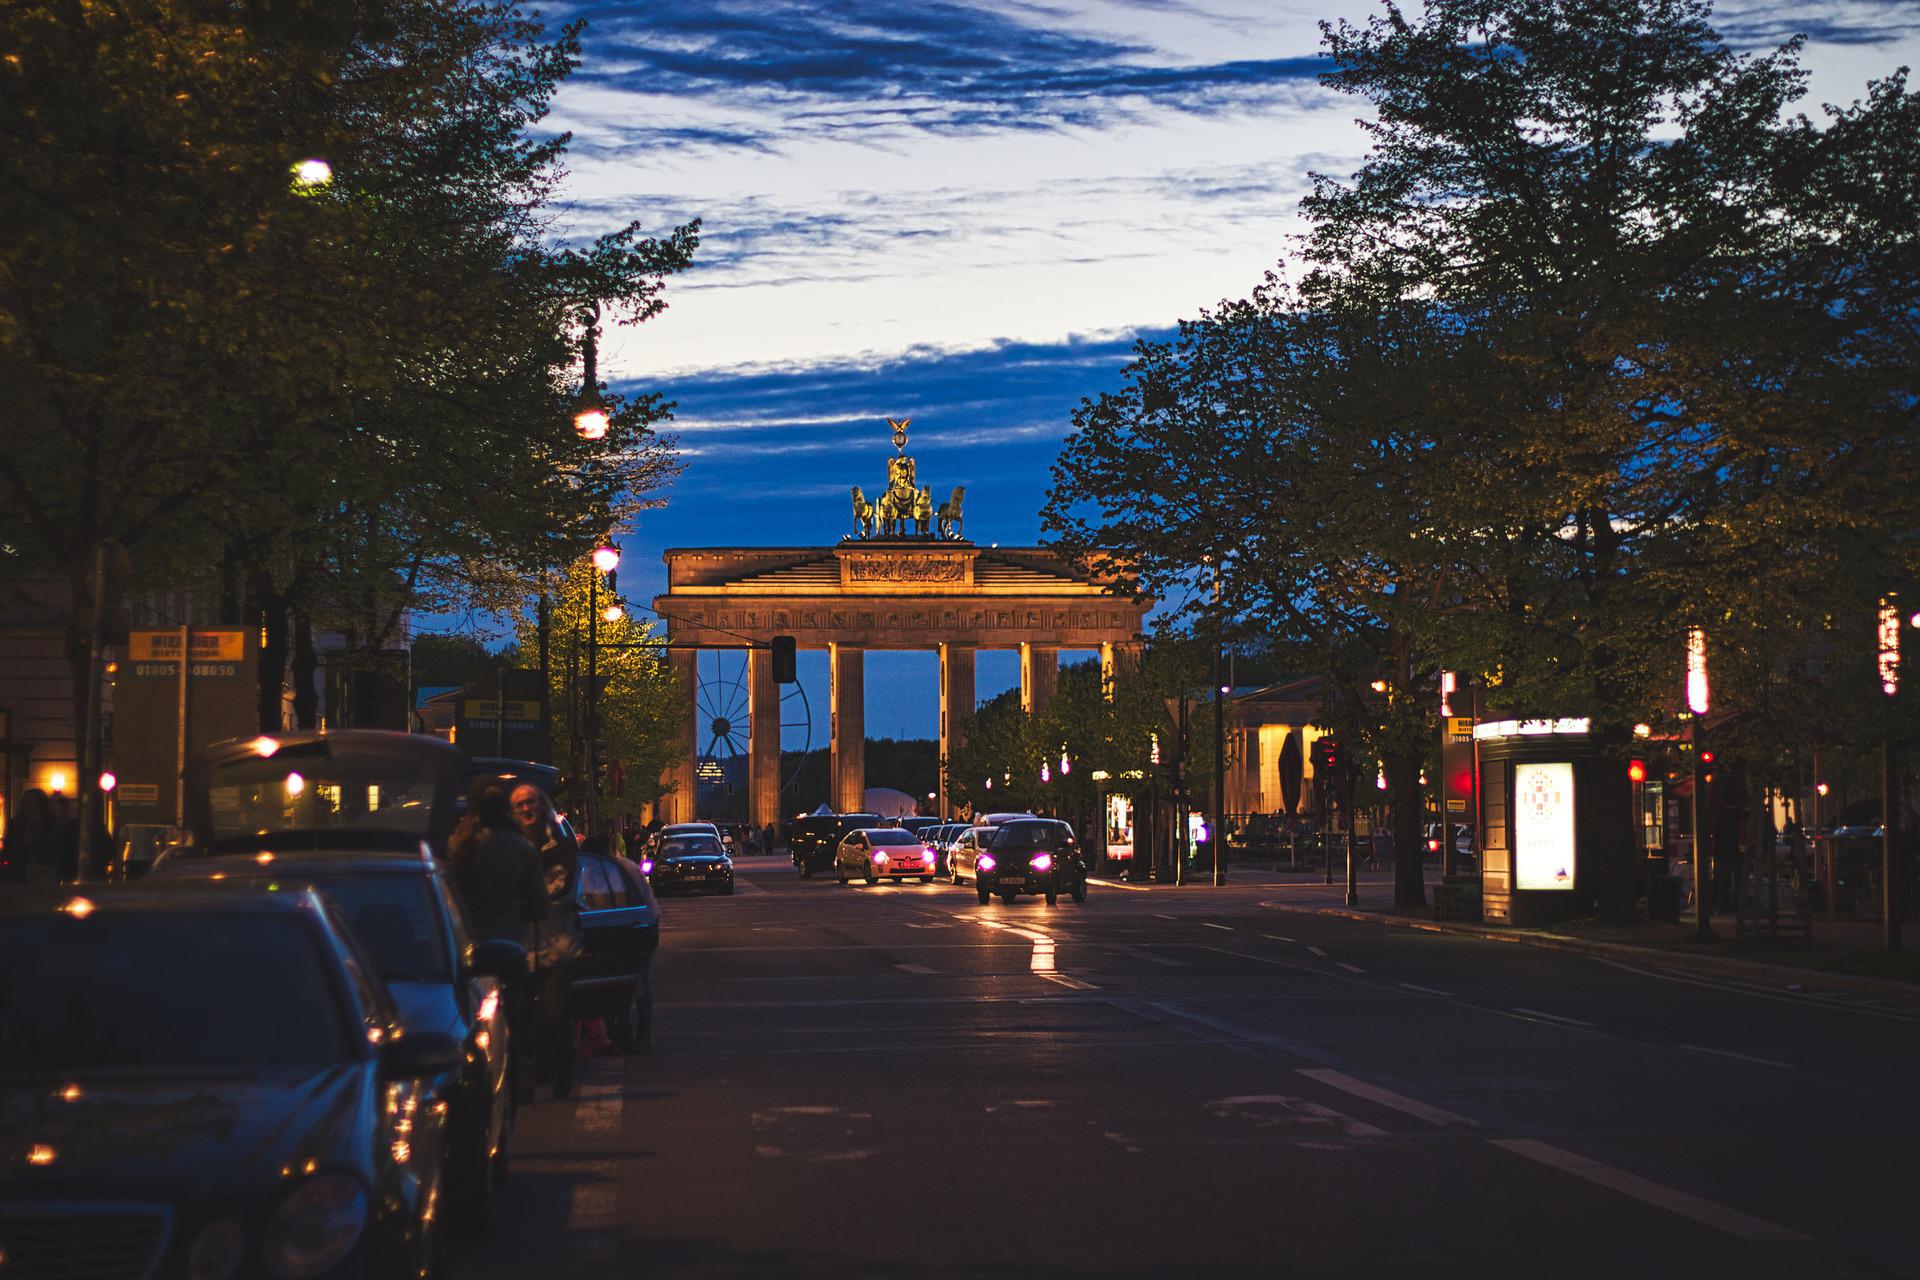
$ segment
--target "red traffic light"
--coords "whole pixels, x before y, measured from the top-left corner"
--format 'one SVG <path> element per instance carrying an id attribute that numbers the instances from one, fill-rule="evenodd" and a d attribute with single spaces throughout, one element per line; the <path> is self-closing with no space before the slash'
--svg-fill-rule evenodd
<path id="1" fill-rule="evenodd" d="M 1471 797 L 1474 790 L 1474 774 L 1471 767 L 1454 772 L 1449 779 L 1449 788 L 1454 794 L 1464 797 Z"/>
<path id="2" fill-rule="evenodd" d="M 1715 761 L 1715 753 L 1710 750 L 1701 752 L 1700 758 L 1703 763 L 1710 764 Z"/>
<path id="3" fill-rule="evenodd" d="M 1628 776 L 1630 781 L 1634 783 L 1641 783 L 1646 780 L 1647 774 L 1645 762 L 1638 759 L 1633 759 L 1628 762 Z"/>

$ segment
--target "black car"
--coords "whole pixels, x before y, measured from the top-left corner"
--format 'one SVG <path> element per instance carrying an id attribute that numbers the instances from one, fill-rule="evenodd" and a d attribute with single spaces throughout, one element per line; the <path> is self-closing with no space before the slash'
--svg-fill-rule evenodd
<path id="1" fill-rule="evenodd" d="M 155 882 L 176 881 L 308 884 L 318 889 L 353 933 L 392 996 L 409 1032 L 443 1032 L 461 1045 L 462 1069 L 440 1086 L 448 1102 L 447 1192 L 453 1225 L 464 1236 L 479 1236 L 487 1227 L 493 1186 L 504 1177 L 512 1121 L 508 1021 L 503 982 L 526 966 L 525 949 L 508 940 L 473 941 L 449 876 L 437 865 L 417 855 L 318 853 L 276 855 L 264 863 L 253 857 L 199 856 L 172 859 L 149 878 Z"/>
<path id="2" fill-rule="evenodd" d="M 711 892 L 727 895 L 734 893 L 734 866 L 720 840 L 706 834 L 673 834 L 663 836 L 648 862 L 642 864 L 656 892 L 664 895 L 671 892 Z"/>
<path id="3" fill-rule="evenodd" d="M 973 841 L 963 840 L 952 850 L 950 872 L 955 883 L 961 883 L 963 875 L 976 884 L 980 904 L 986 904 L 997 893 L 1009 906 L 1022 894 L 1043 894 L 1049 906 L 1056 904 L 1059 892 L 1068 892 L 1076 903 L 1086 901 L 1088 869 L 1082 851 L 1069 823 L 1053 819 L 1021 818 L 1002 823 L 991 831 L 991 839 L 979 828 Z"/>
<path id="4" fill-rule="evenodd" d="M 836 852 L 843 837 L 856 829 L 890 826 L 875 813 L 849 813 L 845 814 L 816 814 L 797 819 L 788 826 L 787 839 L 791 859 L 802 878 L 810 878 L 815 872 L 832 870 Z"/>
<path id="5" fill-rule="evenodd" d="M 652 1014 L 651 964 L 659 942 L 660 910 L 642 867 L 617 856 L 582 854 L 579 861 L 578 906 L 584 953 L 574 963 L 571 987 L 571 1014 L 576 1018 L 605 1018 L 618 1044 L 643 1048 L 650 1047 Z"/>
<path id="6" fill-rule="evenodd" d="M 0 900 L 0 1153 L 0 1230 L 6 1274 L 19 1276 L 378 1277 L 433 1274 L 439 1262 L 445 1116 L 431 1082 L 459 1068 L 460 1045 L 446 1034 L 411 1031 L 347 929 L 312 890 L 143 883 L 76 892 L 28 889 Z"/>

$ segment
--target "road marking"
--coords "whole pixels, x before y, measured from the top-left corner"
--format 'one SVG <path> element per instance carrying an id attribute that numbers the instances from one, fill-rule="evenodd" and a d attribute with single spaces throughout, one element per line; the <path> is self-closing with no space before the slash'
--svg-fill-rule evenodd
<path id="1" fill-rule="evenodd" d="M 1594 1028 L 1597 1024 L 1590 1022 L 1536 1010 L 1519 1007 L 1511 1007 L 1511 1012 L 1560 1024 L 1584 1028 Z"/>
<path id="2" fill-rule="evenodd" d="M 1030 964 L 1031 970 L 1036 973 L 1052 973 L 1055 969 L 1055 948 L 1051 939 L 1033 941 Z"/>
<path id="3" fill-rule="evenodd" d="M 1731 1235 L 1756 1243 L 1806 1242 L 1812 1237 L 1639 1177 L 1625 1171 L 1589 1159 L 1550 1144 L 1530 1139 L 1490 1139 L 1488 1144 L 1580 1178 L 1661 1209 L 1671 1211 Z"/>
<path id="4" fill-rule="evenodd" d="M 1232 927 L 1210 922 L 1200 922 L 1206 927 L 1224 931 L 1233 931 Z"/>
<path id="5" fill-rule="evenodd" d="M 1103 887 L 1136 892 L 1151 892 L 1148 887 L 1141 885 L 1136 885 L 1099 878 L 1090 877 L 1087 882 L 1091 885 L 1098 885 Z"/>
<path id="6" fill-rule="evenodd" d="M 901 963 L 896 963 L 895 967 L 909 974 L 924 975 L 937 975 L 939 971 L 931 967 L 919 964 Z"/>
<path id="7" fill-rule="evenodd" d="M 1172 915 L 1159 913 L 1155 913 L 1155 918 L 1171 921 L 1177 921 L 1179 917 Z"/>
<path id="8" fill-rule="evenodd" d="M 1326 951 L 1316 946 L 1309 945 L 1307 948 L 1312 954 L 1324 958 L 1329 954 Z"/>
<path id="9" fill-rule="evenodd" d="M 1240 1095 L 1206 1102 L 1203 1108 L 1217 1118 L 1247 1122 L 1255 1130 L 1278 1131 L 1296 1145 L 1310 1148 L 1343 1147 L 1347 1140 L 1388 1136 L 1387 1131 L 1314 1102 L 1285 1095 Z"/>
<path id="10" fill-rule="evenodd" d="M 1099 990 L 1098 985 L 1074 977 L 1070 975 L 1049 971 L 1039 972 L 1037 976 L 1067 988 L 1077 990 Z"/>
<path id="11" fill-rule="evenodd" d="M 1109 944 L 1106 949 L 1111 952 L 1169 967 L 1183 967 L 1186 962 L 1152 953 L 1142 948 L 1126 944 Z"/>
<path id="12" fill-rule="evenodd" d="M 563 1238 L 569 1258 L 581 1261 L 612 1261 L 615 1250 L 615 1232 L 619 1224 L 618 1192 L 621 1182 L 616 1161 L 601 1159 L 581 1168 L 569 1194 Z M 623 1099 L 622 1081 L 618 1077 L 584 1080 L 577 1086 L 572 1123 L 579 1138 L 604 1140 L 619 1137 Z"/>
<path id="13" fill-rule="evenodd" d="M 1319 1068 L 1301 1068 L 1297 1073 L 1317 1082 L 1442 1127 L 1451 1126 L 1479 1127 L 1477 1121 L 1367 1082 L 1362 1081 L 1336 1070 Z"/>
<path id="14" fill-rule="evenodd" d="M 1344 962 L 1335 962 L 1336 966 L 1356 974 L 1364 974 L 1368 971 L 1360 967 Z"/>
<path id="15" fill-rule="evenodd" d="M 1296 939 L 1279 935 L 1265 934 L 1260 934 L 1262 938 L 1279 941 L 1287 943 L 1297 943 Z"/>
<path id="16" fill-rule="evenodd" d="M 1432 988 L 1400 981 L 1397 985 L 1408 990 L 1423 994 L 1445 998 L 1451 998 L 1451 993 Z"/>
<path id="17" fill-rule="evenodd" d="M 1706 1054 L 1773 1068 L 1790 1070 L 1795 1069 L 1795 1064 L 1763 1058 L 1734 1051 L 1690 1044 L 1680 1044 L 1680 1048 L 1699 1053 Z"/>
<path id="18" fill-rule="evenodd" d="M 1789 987 L 1777 992 L 1734 981 L 1714 981 L 1668 972 L 1650 970 L 1596 956 L 1598 963 L 1647 978 L 1703 987 L 1713 990 L 1733 992 L 1768 1000 L 1911 1023 L 1920 1021 L 1920 1014 L 1890 1009 L 1882 1010 L 1842 1001 L 1840 992 L 1804 991 Z"/>

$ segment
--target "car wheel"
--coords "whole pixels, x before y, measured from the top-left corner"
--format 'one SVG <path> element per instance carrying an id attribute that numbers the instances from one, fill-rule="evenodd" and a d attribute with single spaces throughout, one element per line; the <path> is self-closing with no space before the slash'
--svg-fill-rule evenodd
<path id="1" fill-rule="evenodd" d="M 1071 895 L 1074 903 L 1085 903 L 1087 896 L 1087 878 L 1083 875 L 1076 878 L 1071 889 Z"/>
<path id="2" fill-rule="evenodd" d="M 1058 892 L 1056 886 L 1049 886 L 1045 891 L 1045 901 L 1047 906 L 1052 907 L 1057 905 Z"/>
<path id="3" fill-rule="evenodd" d="M 848 883 L 847 877 L 844 869 L 836 865 L 836 873 L 839 884 L 844 885 Z"/>
<path id="4" fill-rule="evenodd" d="M 981 905 L 985 905 L 989 903 L 992 895 L 988 889 L 983 886 L 978 886 L 978 900 Z"/>
<path id="5" fill-rule="evenodd" d="M 869 862 L 866 873 L 866 883 L 870 886 L 877 886 L 881 878 L 873 864 Z"/>

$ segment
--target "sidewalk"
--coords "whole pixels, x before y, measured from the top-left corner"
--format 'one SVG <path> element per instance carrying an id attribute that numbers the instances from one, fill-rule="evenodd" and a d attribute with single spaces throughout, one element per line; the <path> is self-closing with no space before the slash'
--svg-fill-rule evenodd
<path id="1" fill-rule="evenodd" d="M 1402 910 L 1394 907 L 1392 870 L 1362 870 L 1358 876 L 1358 907 L 1346 907 L 1344 879 L 1336 868 L 1335 884 L 1326 885 L 1322 873 L 1229 865 L 1228 887 L 1249 887 L 1273 894 L 1258 905 L 1271 910 L 1314 914 L 1578 952 L 1629 963 L 1674 965 L 1754 982 L 1816 985 L 1920 1000 L 1920 925 L 1909 926 L 1909 950 L 1895 956 L 1883 952 L 1878 921 L 1814 920 L 1812 945 L 1737 938 L 1732 916 L 1717 917 L 1712 923 L 1715 938 L 1698 942 L 1690 919 L 1677 924 L 1643 920 L 1611 925 L 1592 920 L 1572 921 L 1548 929 L 1434 921 L 1431 906 Z M 1118 887 L 1168 894 L 1197 894 L 1213 887 L 1205 874 L 1189 885 L 1123 885 Z M 1439 876 L 1429 871 L 1425 897 L 1431 905 Z"/>

